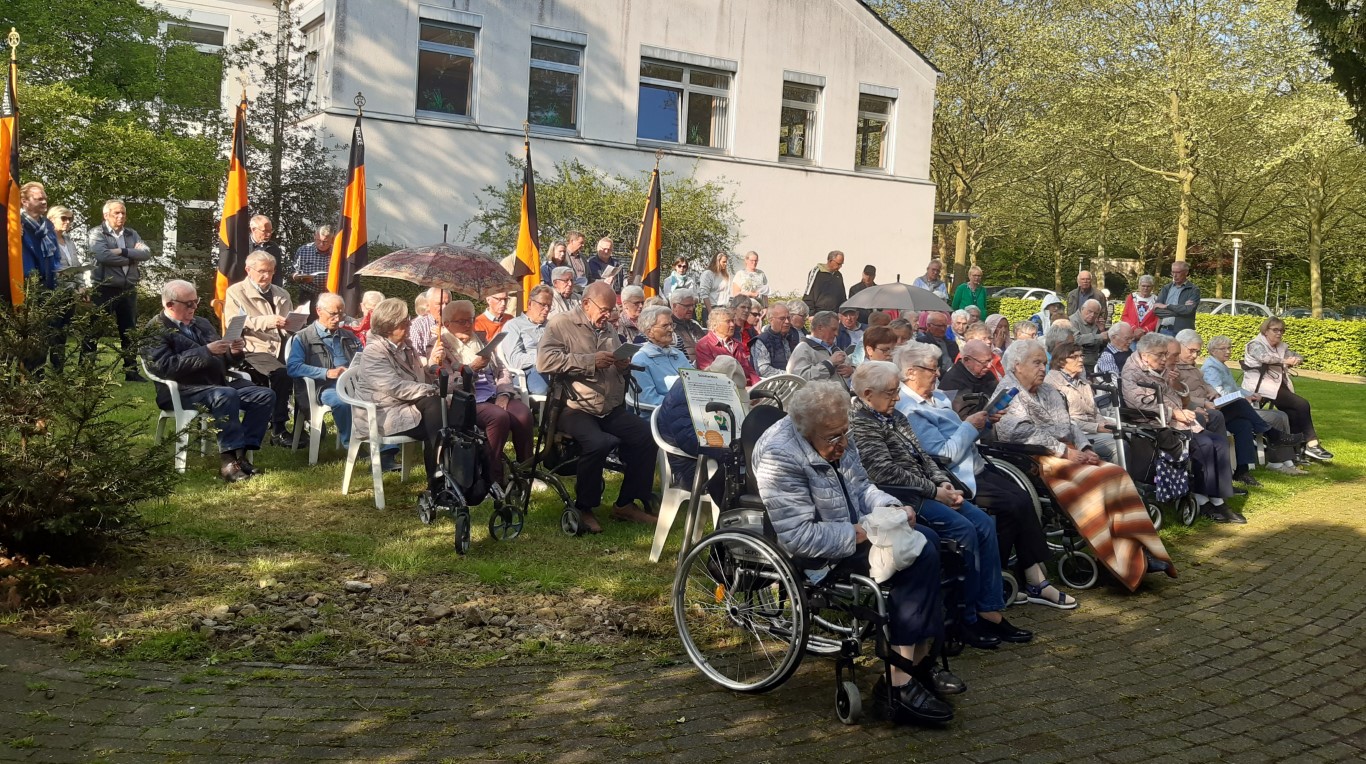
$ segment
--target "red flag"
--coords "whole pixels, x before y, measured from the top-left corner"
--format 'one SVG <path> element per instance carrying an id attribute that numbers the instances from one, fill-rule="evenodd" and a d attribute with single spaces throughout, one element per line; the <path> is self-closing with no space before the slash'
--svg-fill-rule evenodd
<path id="1" fill-rule="evenodd" d="M 353 133 L 347 182 L 343 200 L 341 222 L 332 251 L 327 283 L 327 290 L 342 296 L 350 315 L 360 315 L 361 282 L 356 273 L 367 264 L 366 195 L 365 185 L 364 144 L 361 117 L 358 113 Z"/>
<path id="2" fill-rule="evenodd" d="M 247 206 L 247 189 L 245 116 L 247 101 L 244 93 L 236 112 L 229 162 L 223 212 L 219 230 L 219 251 L 214 304 L 215 309 L 221 320 L 227 288 L 233 284 L 245 278 L 246 257 L 251 253 L 251 244 Z"/>

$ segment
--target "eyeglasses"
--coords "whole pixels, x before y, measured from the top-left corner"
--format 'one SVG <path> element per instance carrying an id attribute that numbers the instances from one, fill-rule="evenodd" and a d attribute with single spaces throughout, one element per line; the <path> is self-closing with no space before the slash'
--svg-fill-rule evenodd
<path id="1" fill-rule="evenodd" d="M 887 355 L 892 353 L 896 347 L 895 345 L 879 345 L 874 348 L 874 352 L 883 355 Z"/>
<path id="2" fill-rule="evenodd" d="M 64 222 L 73 222 L 75 217 L 71 216 L 60 216 L 60 220 Z"/>
<path id="3" fill-rule="evenodd" d="M 677 305 L 686 309 L 691 310 L 695 309 L 698 302 L 694 301 L 692 302 L 686 302 L 680 303 Z"/>
<path id="4" fill-rule="evenodd" d="M 196 308 L 201 303 L 201 299 L 197 298 L 189 301 L 179 300 L 170 300 L 169 303 L 178 303 L 186 306 L 192 309 Z"/>
<path id="5" fill-rule="evenodd" d="M 1277 328 L 1269 328 L 1267 331 L 1270 333 L 1284 333 L 1285 329 L 1282 327 Z"/>
<path id="6" fill-rule="evenodd" d="M 606 313 L 611 313 L 616 310 L 615 306 L 603 306 L 599 304 L 594 300 L 584 300 L 585 304 L 591 304 L 600 311 Z"/>
<path id="7" fill-rule="evenodd" d="M 456 324 L 473 324 L 473 317 L 465 317 L 461 318 L 457 317 L 457 318 L 448 319 L 447 323 Z"/>
<path id="8" fill-rule="evenodd" d="M 495 295 L 487 297 L 487 301 L 490 302 L 495 301 L 506 302 L 508 298 L 505 296 L 498 296 Z"/>
<path id="9" fill-rule="evenodd" d="M 539 306 L 544 309 L 549 309 L 553 306 L 553 301 L 544 301 L 532 300 L 528 305 L 535 305 Z"/>
<path id="10" fill-rule="evenodd" d="M 625 301 L 625 305 L 639 306 L 644 305 L 645 300 L 641 299 L 639 300 L 631 300 Z"/>
<path id="11" fill-rule="evenodd" d="M 330 310 L 318 310 L 319 314 L 323 315 L 332 316 L 339 316 L 344 314 L 344 309 L 339 309 L 334 311 Z"/>
<path id="12" fill-rule="evenodd" d="M 987 365 L 991 363 L 991 359 L 985 359 L 974 357 L 968 356 L 964 356 L 964 360 L 970 360 L 974 362 L 983 365 Z"/>
<path id="13" fill-rule="evenodd" d="M 940 375 L 941 371 L 939 367 L 929 367 L 921 366 L 917 365 L 912 367 L 931 373 L 937 376 Z"/>
<path id="14" fill-rule="evenodd" d="M 827 436 L 824 440 L 827 445 L 834 446 L 839 444 L 839 443 L 847 441 L 848 431 L 844 430 L 835 435 Z"/>

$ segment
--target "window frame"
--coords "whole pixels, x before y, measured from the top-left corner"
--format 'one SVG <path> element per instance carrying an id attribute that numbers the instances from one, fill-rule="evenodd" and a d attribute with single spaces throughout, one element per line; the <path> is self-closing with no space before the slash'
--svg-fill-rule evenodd
<path id="1" fill-rule="evenodd" d="M 733 129 L 732 105 L 735 99 L 733 92 L 736 76 L 735 72 L 687 63 L 649 57 L 642 55 L 639 60 L 637 96 L 637 116 L 636 139 L 639 145 L 671 147 L 708 153 L 730 154 Z M 640 112 L 640 89 L 646 86 L 679 91 L 678 133 L 681 140 L 675 141 L 641 137 L 639 120 Z M 687 141 L 688 101 L 691 94 L 725 98 L 724 116 L 720 125 L 721 142 L 719 146 L 691 144 Z M 682 81 L 665 80 L 649 77 L 639 72 L 647 64 L 683 70 Z M 727 87 L 723 89 L 691 83 L 693 71 L 726 78 Z"/>
<path id="2" fill-rule="evenodd" d="M 781 153 L 782 140 L 778 157 L 779 162 L 806 165 L 816 165 L 819 161 L 822 114 L 824 103 L 824 87 L 790 79 L 783 79 L 782 84 L 783 91 L 789 86 L 797 87 L 815 91 L 816 99 L 814 103 L 790 100 L 784 97 L 786 92 L 780 92 L 779 137 L 781 138 L 782 126 L 782 111 L 789 108 L 806 111 L 811 114 L 811 132 L 803 139 L 807 156 L 790 156 Z"/>
<path id="3" fill-rule="evenodd" d="M 323 109 L 322 95 L 324 76 L 322 64 L 322 52 L 325 45 L 326 15 L 319 15 L 300 28 L 300 34 L 303 39 L 303 59 L 304 69 L 309 78 L 309 89 L 305 95 L 304 106 L 314 114 Z"/>
<path id="4" fill-rule="evenodd" d="M 414 114 L 416 118 L 468 123 L 475 121 L 478 106 L 480 71 L 479 63 L 482 44 L 482 28 L 424 17 L 419 19 L 419 23 L 414 72 Z M 423 52 L 470 58 L 470 73 L 468 114 L 434 111 L 420 108 L 421 56 Z M 432 26 L 438 28 L 467 32 L 474 36 L 474 48 L 468 48 L 422 40 L 422 26 Z"/>
<path id="5" fill-rule="evenodd" d="M 532 34 L 531 39 L 532 47 L 529 51 L 528 70 L 528 85 L 527 120 L 530 131 L 576 137 L 582 134 L 583 96 L 585 76 L 586 46 L 542 37 Z M 573 128 L 565 128 L 549 125 L 541 125 L 531 121 L 531 76 L 534 69 L 572 74 L 576 79 L 574 111 L 575 119 Z M 574 66 L 535 58 L 534 49 L 535 45 L 539 45 L 575 51 L 579 54 L 579 64 Z"/>
<path id="6" fill-rule="evenodd" d="M 856 102 L 854 170 L 857 172 L 880 174 L 892 174 L 891 155 L 898 98 L 872 93 L 858 92 L 858 99 L 869 98 L 878 99 L 887 103 L 887 112 L 883 114 L 862 110 Z M 882 120 L 884 124 L 882 147 L 879 155 L 882 161 L 880 166 L 865 165 L 860 163 L 863 145 L 859 130 L 860 122 L 866 119 Z"/>

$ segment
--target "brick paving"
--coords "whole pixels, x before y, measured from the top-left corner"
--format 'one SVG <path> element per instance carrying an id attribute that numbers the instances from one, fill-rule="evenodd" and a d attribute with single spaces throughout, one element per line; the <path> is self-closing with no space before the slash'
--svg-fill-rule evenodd
<path id="1" fill-rule="evenodd" d="M 457 670 L 435 666 L 382 666 L 354 669 L 251 665 L 214 666 L 68 662 L 56 646 L 0 635 L 0 761 L 67 762 L 238 761 L 589 762 L 623 760 L 678 762 L 1014 761 L 1029 764 L 1057 762 L 1363 761 L 1366 751 L 1366 516 L 1333 503 L 1331 486 L 1302 494 L 1294 508 L 1252 513 L 1248 527 L 1207 527 L 1176 545 L 1181 580 L 1151 580 L 1136 596 L 1105 588 L 1082 593 L 1083 609 L 1068 614 L 1032 606 L 1011 611 L 1012 620 L 1039 632 L 1035 643 L 988 652 L 972 651 L 954 664 L 971 689 L 957 700 L 959 719 L 945 731 L 898 728 L 874 721 L 848 728 L 835 721 L 830 664 L 809 658 L 793 681 L 767 696 L 739 696 L 707 684 L 688 664 L 620 663 L 564 672 L 523 665 Z M 874 676 L 866 670 L 859 679 L 867 693 Z"/>

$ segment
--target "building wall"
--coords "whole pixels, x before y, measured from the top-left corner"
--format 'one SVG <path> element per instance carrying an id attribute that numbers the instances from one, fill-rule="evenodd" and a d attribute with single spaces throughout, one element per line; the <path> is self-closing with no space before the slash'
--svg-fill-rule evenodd
<path id="1" fill-rule="evenodd" d="M 877 264 L 882 282 L 901 272 L 909 281 L 928 258 L 934 199 L 927 168 L 936 71 L 855 0 L 464 0 L 424 6 L 415 0 L 313 0 L 295 5 L 301 22 L 321 10 L 329 31 L 321 58 L 327 73 L 317 125 L 336 136 L 347 137 L 355 113 L 350 101 L 358 90 L 365 94 L 369 228 L 373 239 L 400 244 L 439 242 L 443 222 L 456 231 L 477 213 L 476 193 L 511 176 L 504 156 L 519 153 L 528 96 L 528 68 L 533 24 L 585 35 L 579 130 L 575 136 L 532 133 L 539 167 L 573 157 L 612 174 L 649 170 L 657 145 L 636 140 L 639 69 L 642 45 L 736 63 L 730 91 L 728 147 L 720 152 L 675 145 L 664 149 L 663 169 L 731 183 L 743 222 L 738 250 L 756 250 L 777 291 L 800 291 L 807 271 L 831 249 L 845 250 L 850 285 L 865 262 Z M 418 28 L 423 17 L 456 17 L 461 13 L 475 14 L 479 24 L 474 111 L 469 120 L 416 115 Z M 798 165 L 778 160 L 779 112 L 785 70 L 824 77 L 815 162 Z M 897 90 L 888 172 L 854 170 L 856 111 L 861 84 Z"/>

